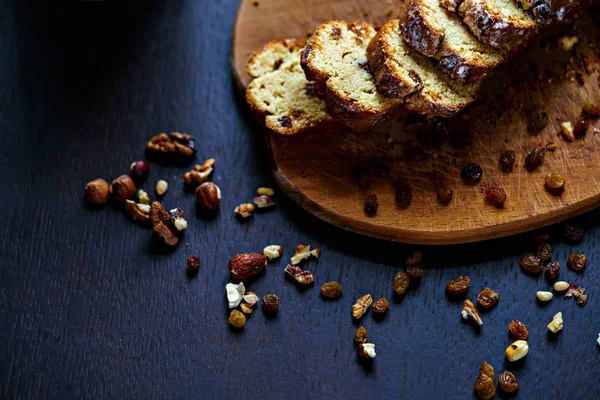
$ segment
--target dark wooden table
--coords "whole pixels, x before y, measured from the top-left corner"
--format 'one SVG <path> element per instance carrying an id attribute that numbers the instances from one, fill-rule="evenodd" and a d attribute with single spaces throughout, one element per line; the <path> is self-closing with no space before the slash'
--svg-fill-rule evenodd
<path id="1" fill-rule="evenodd" d="M 423 248 L 425 272 L 421 284 L 403 299 L 392 298 L 391 283 L 404 255 L 413 247 L 370 239 L 336 229 L 314 218 L 281 194 L 276 195 L 278 208 L 242 224 L 234 218 L 233 207 L 252 198 L 257 186 L 273 185 L 262 135 L 237 95 L 229 64 L 229 43 L 237 5 L 235 0 L 217 1 L 167 0 L 131 2 L 76 2 L 43 7 L 24 4 L 1 6 L 0 51 L 1 201 L 0 216 L 0 398 L 204 398 L 280 399 L 285 398 L 415 398 L 420 399 L 471 398 L 480 362 L 487 360 L 498 372 L 513 370 L 521 384 L 518 399 L 591 399 L 600 397 L 599 302 L 600 212 L 592 212 L 575 222 L 587 228 L 584 241 L 574 247 L 555 240 L 553 257 L 563 264 L 562 278 L 585 286 L 591 294 L 584 309 L 559 296 L 546 305 L 537 304 L 534 292 L 550 287 L 543 279 L 524 275 L 517 264 L 520 254 L 535 248 L 528 235 L 469 245 Z M 223 202 L 215 219 L 204 218 L 195 211 L 193 194 L 183 192 L 183 168 L 168 168 L 153 164 L 145 188 L 152 192 L 157 178 L 170 181 L 165 205 L 184 207 L 191 221 L 182 244 L 168 255 L 153 248 L 150 232 L 132 222 L 114 206 L 92 212 L 82 199 L 85 182 L 97 177 L 111 179 L 127 171 L 130 162 L 144 156 L 144 143 L 157 132 L 174 130 L 190 132 L 198 138 L 198 159 L 217 158 L 214 180 L 223 190 Z M 272 320 L 257 310 L 241 332 L 228 328 L 224 286 L 228 281 L 227 261 L 236 253 L 258 251 L 272 242 L 284 246 L 286 260 L 299 242 L 322 248 L 321 258 L 306 265 L 315 271 L 316 286 L 304 291 L 284 276 L 285 259 L 269 265 L 264 275 L 247 286 L 258 293 L 276 292 L 281 298 L 280 311 Z M 498 307 L 483 315 L 484 325 L 480 330 L 460 319 L 461 302 L 446 298 L 444 284 L 461 273 L 471 275 L 470 299 L 487 285 L 502 294 Z M 355 299 L 366 292 L 393 300 L 385 319 L 376 321 L 370 312 L 362 320 L 379 355 L 371 364 L 358 362 L 352 340 L 356 325 L 349 312 Z M 506 326 L 513 318 L 523 321 L 530 330 L 530 352 L 523 362 L 509 364 L 503 351 L 511 342 Z M 319 285 L 328 280 L 341 281 L 345 292 L 338 302 L 320 299 Z M 567 255 L 576 250 L 588 254 L 589 267 L 578 275 L 565 267 Z M 198 277 L 188 280 L 185 271 L 185 258 L 197 253 L 203 262 Z M 563 312 L 566 327 L 555 337 L 545 328 L 557 311 Z"/>

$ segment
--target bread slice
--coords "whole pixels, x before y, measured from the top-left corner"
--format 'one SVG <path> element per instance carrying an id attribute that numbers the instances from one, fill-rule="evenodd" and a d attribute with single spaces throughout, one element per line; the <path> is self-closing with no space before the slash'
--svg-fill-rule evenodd
<path id="1" fill-rule="evenodd" d="M 586 9 L 591 4 L 592 0 L 517 0 L 524 10 L 528 10 L 534 14 L 534 20 L 545 27 L 552 25 L 559 27 L 572 22 L 577 18 L 578 14 Z"/>
<path id="2" fill-rule="evenodd" d="M 339 128 L 339 126 L 325 110 L 325 103 L 315 95 L 313 83 L 307 81 L 300 64 L 301 54 L 305 47 L 307 41 L 289 39 L 273 41 L 265 45 L 265 47 L 254 54 L 247 63 L 247 70 L 249 75 L 254 78 L 246 88 L 246 100 L 256 117 L 269 131 L 283 135 L 290 135 L 314 130 L 327 131 Z"/>
<path id="3" fill-rule="evenodd" d="M 447 10 L 440 0 L 406 0 L 401 3 L 399 15 L 402 35 L 409 45 L 426 56 L 435 58 L 438 62 L 441 69 L 456 79 L 463 82 L 471 82 L 482 81 L 490 76 L 493 70 L 506 60 L 506 56 L 503 52 L 485 44 L 479 41 L 462 22 L 456 13 Z"/>
<path id="4" fill-rule="evenodd" d="M 458 8 L 458 12 L 464 22 L 475 36 L 485 43 L 509 53 L 518 52 L 527 46 L 538 32 L 539 24 L 526 12 L 519 7 L 515 0 L 464 0 Z"/>
<path id="5" fill-rule="evenodd" d="M 392 20 L 383 25 L 368 47 L 368 57 L 372 72 L 381 91 L 387 95 L 405 97 L 405 109 L 428 115 L 446 117 L 453 116 L 475 100 L 479 87 L 479 83 L 469 84 L 462 84 L 454 80 L 448 75 L 439 70 L 434 60 L 424 56 L 412 48 L 400 35 L 400 20 Z M 408 78 L 419 83 L 415 90 L 406 90 Z"/>
<path id="6" fill-rule="evenodd" d="M 316 92 L 326 103 L 328 112 L 338 121 L 357 131 L 365 131 L 370 129 L 380 120 L 399 111 L 404 101 L 400 98 L 387 98 L 377 91 L 375 80 L 371 74 L 366 54 L 367 46 L 376 33 L 375 29 L 367 23 L 352 23 L 335 20 L 320 25 L 308 42 L 302 56 L 301 64 L 308 80 L 315 81 Z M 403 90 L 407 92 L 416 90 L 420 82 L 409 77 Z"/>

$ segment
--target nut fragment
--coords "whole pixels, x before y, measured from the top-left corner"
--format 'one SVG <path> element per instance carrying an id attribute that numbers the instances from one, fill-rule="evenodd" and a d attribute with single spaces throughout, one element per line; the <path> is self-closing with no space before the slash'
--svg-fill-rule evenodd
<path id="1" fill-rule="evenodd" d="M 564 281 L 559 281 L 555 283 L 554 282 L 553 289 L 556 291 L 564 291 L 568 289 L 570 285 L 569 284 L 568 282 Z"/>
<path id="2" fill-rule="evenodd" d="M 317 248 L 310 251 L 310 256 L 314 257 L 318 259 L 320 255 L 321 251 L 320 248 Z"/>
<path id="3" fill-rule="evenodd" d="M 321 285 L 320 290 L 321 294 L 325 297 L 330 299 L 337 298 L 341 296 L 343 291 L 342 287 L 338 282 L 334 281 L 330 282 L 328 282 Z"/>
<path id="4" fill-rule="evenodd" d="M 574 140 L 574 137 L 573 126 L 571 122 L 562 122 L 560 125 L 561 133 L 564 139 L 570 142 Z"/>
<path id="5" fill-rule="evenodd" d="M 384 314 L 387 310 L 389 306 L 389 301 L 385 298 L 380 298 L 374 302 L 372 307 L 373 313 L 378 314 Z"/>
<path id="6" fill-rule="evenodd" d="M 196 164 L 192 170 L 184 174 L 184 181 L 187 186 L 191 188 L 195 187 L 207 181 L 214 169 L 215 161 L 214 159 L 206 159 L 203 165 Z"/>
<path id="7" fill-rule="evenodd" d="M 225 287 L 228 303 L 230 309 L 234 308 L 238 306 L 242 300 L 243 296 L 245 293 L 245 287 L 242 281 L 238 284 L 228 283 Z"/>
<path id="8" fill-rule="evenodd" d="M 538 300 L 545 302 L 552 300 L 553 296 L 554 295 L 550 292 L 546 291 L 539 291 L 535 293 Z"/>
<path id="9" fill-rule="evenodd" d="M 268 312 L 274 312 L 278 309 L 279 301 L 279 297 L 274 294 L 268 294 L 264 296 L 262 300 L 261 305 L 263 309 L 264 310 Z"/>
<path id="10" fill-rule="evenodd" d="M 463 304 L 462 310 L 461 311 L 461 315 L 463 319 L 465 319 L 472 318 L 479 326 L 483 325 L 483 322 L 477 310 L 474 305 L 470 300 L 466 299 Z"/>
<path id="11" fill-rule="evenodd" d="M 509 330 L 513 336 L 517 339 L 524 340 L 528 338 L 528 331 L 525 325 L 521 322 L 517 320 L 513 320 L 509 325 Z"/>
<path id="12" fill-rule="evenodd" d="M 168 188 L 168 183 L 164 180 L 159 180 L 156 184 L 155 191 L 156 189 L 156 194 L 159 196 L 161 196 L 165 194 Z"/>
<path id="13" fill-rule="evenodd" d="M 303 260 L 307 259 L 311 256 L 318 258 L 320 254 L 320 249 L 318 248 L 311 251 L 309 245 L 298 244 L 296 247 L 294 256 L 292 256 L 291 261 L 291 265 L 297 265 Z"/>
<path id="14" fill-rule="evenodd" d="M 187 227 L 187 222 L 184 215 L 183 210 L 179 208 L 175 208 L 170 210 L 171 218 L 173 224 L 178 231 L 182 231 L 186 229 Z"/>
<path id="15" fill-rule="evenodd" d="M 150 211 L 150 218 L 153 230 L 164 242 L 167 246 L 176 246 L 179 242 L 179 235 L 182 227 L 186 225 L 184 212 L 179 208 L 168 211 L 165 210 L 160 202 L 156 201 L 151 204 Z"/>
<path id="16" fill-rule="evenodd" d="M 241 303 L 240 306 L 240 310 L 245 314 L 250 314 L 254 311 L 253 310 L 250 305 L 249 305 L 246 303 Z"/>
<path id="17" fill-rule="evenodd" d="M 359 355 L 360 356 L 364 358 L 372 359 L 376 358 L 375 345 L 371 343 L 362 343 L 358 346 L 357 351 Z"/>
<path id="18" fill-rule="evenodd" d="M 212 182 L 205 182 L 196 188 L 195 195 L 196 201 L 199 206 L 203 209 L 207 211 L 212 211 L 216 210 L 221 201 L 221 190 L 217 185 Z"/>
<path id="19" fill-rule="evenodd" d="M 367 329 L 362 326 L 361 326 L 356 329 L 354 336 L 354 341 L 357 345 L 362 344 L 367 342 L 368 338 Z"/>
<path id="20" fill-rule="evenodd" d="M 198 273 L 200 265 L 200 260 L 198 256 L 196 255 L 190 255 L 189 257 L 188 255 L 186 266 L 187 264 L 187 269 L 188 275 L 195 275 Z"/>
<path id="21" fill-rule="evenodd" d="M 578 42 L 579 41 L 577 36 L 563 35 L 561 35 L 557 40 L 559 47 L 563 50 L 568 52 L 572 50 L 573 48 Z"/>
<path id="22" fill-rule="evenodd" d="M 232 279 L 241 280 L 249 279 L 257 275 L 263 271 L 266 265 L 267 261 L 266 257 L 264 255 L 255 253 L 244 253 L 234 256 L 229 262 L 229 269 Z"/>
<path id="23" fill-rule="evenodd" d="M 110 190 L 114 199 L 122 204 L 125 200 L 134 198 L 137 190 L 135 184 L 131 178 L 127 175 L 121 175 L 113 181 L 111 187 L 110 185 Z"/>
<path id="24" fill-rule="evenodd" d="M 487 287 L 478 294 L 477 299 L 478 304 L 484 308 L 488 309 L 494 306 L 498 302 L 499 298 L 499 294 L 490 288 Z"/>
<path id="25" fill-rule="evenodd" d="M 99 178 L 87 183 L 85 187 L 85 195 L 88 202 L 93 205 L 102 205 L 107 204 L 110 198 L 110 185 L 103 179 Z"/>
<path id="26" fill-rule="evenodd" d="M 569 255 L 567 263 L 568 267 L 572 270 L 578 272 L 582 271 L 586 267 L 587 263 L 587 258 L 584 254 L 578 253 L 573 253 Z"/>
<path id="27" fill-rule="evenodd" d="M 368 307 L 372 304 L 373 300 L 371 295 L 369 294 L 365 294 L 357 300 L 355 304 L 352 307 L 352 315 L 354 319 L 360 319 L 365 313 L 368 309 Z"/>
<path id="28" fill-rule="evenodd" d="M 148 193 L 142 189 L 138 190 L 138 198 L 140 203 L 143 204 L 148 204 L 150 203 L 150 199 Z"/>
<path id="29" fill-rule="evenodd" d="M 139 182 L 143 181 L 147 177 L 149 170 L 149 164 L 143 160 L 139 160 L 133 162 L 130 166 L 130 177 L 134 180 Z"/>
<path id="30" fill-rule="evenodd" d="M 548 328 L 551 332 L 556 333 L 561 330 L 562 330 L 563 326 L 562 312 L 558 312 L 553 318 L 553 320 L 548 324 Z"/>
<path id="31" fill-rule="evenodd" d="M 195 155 L 196 151 L 194 138 L 188 134 L 176 132 L 173 132 L 169 135 L 162 133 L 153 137 L 148 142 L 146 148 L 150 156 L 160 158 L 165 161 L 169 161 L 179 163 L 186 163 L 191 161 Z"/>
<path id="32" fill-rule="evenodd" d="M 446 286 L 446 291 L 451 295 L 456 295 L 461 294 L 467 291 L 470 285 L 470 280 L 469 276 L 460 276 L 448 282 Z"/>
<path id="33" fill-rule="evenodd" d="M 253 205 L 249 203 L 243 203 L 236 207 L 234 210 L 235 213 L 242 218 L 248 218 L 252 216 L 254 209 L 254 205 Z"/>
<path id="34" fill-rule="evenodd" d="M 575 284 L 570 284 L 566 294 L 565 293 L 565 297 L 571 297 L 575 296 L 576 304 L 582 307 L 584 306 L 587 300 L 587 295 L 583 293 L 585 292 L 585 288 L 579 287 L 579 286 Z"/>
<path id="35" fill-rule="evenodd" d="M 410 285 L 410 277 L 406 272 L 400 271 L 395 275 L 393 283 L 392 288 L 397 295 L 401 296 L 405 295 Z"/>
<path id="36" fill-rule="evenodd" d="M 266 187 L 261 187 L 257 189 L 257 195 L 262 196 L 268 196 L 270 197 L 274 195 L 274 191 L 272 188 Z"/>
<path id="37" fill-rule="evenodd" d="M 308 285 L 314 283 L 314 278 L 312 272 L 303 270 L 297 266 L 293 266 L 288 264 L 285 269 L 285 272 L 294 279 L 301 285 Z"/>
<path id="38" fill-rule="evenodd" d="M 132 218 L 134 220 L 144 224 L 150 225 L 151 222 L 149 214 L 150 210 L 148 205 L 144 204 L 138 204 L 131 200 L 126 200 L 125 205 L 126 210 Z"/>
<path id="39" fill-rule="evenodd" d="M 505 352 L 506 356 L 509 361 L 516 361 L 526 356 L 528 352 L 529 347 L 527 341 L 523 340 L 517 340 L 506 348 Z"/>
<path id="40" fill-rule="evenodd" d="M 500 389 L 507 393 L 511 393 L 515 391 L 519 388 L 519 384 L 514 374 L 508 371 L 504 371 L 498 378 L 498 385 Z"/>
<path id="41" fill-rule="evenodd" d="M 262 254 L 266 256 L 269 260 L 270 261 L 272 261 L 282 256 L 282 247 L 278 245 L 270 245 L 268 246 L 267 246 L 263 249 Z"/>
<path id="42" fill-rule="evenodd" d="M 243 295 L 243 299 L 248 305 L 253 306 L 259 301 L 259 299 L 255 292 L 248 291 Z"/>
<path id="43" fill-rule="evenodd" d="M 558 147 L 558 144 L 554 141 L 549 141 L 546 145 L 546 150 L 554 152 Z"/>
<path id="44" fill-rule="evenodd" d="M 241 328 L 245 325 L 246 321 L 246 317 L 243 313 L 235 309 L 231 311 L 228 321 L 230 325 L 234 326 L 236 328 Z"/>
<path id="45" fill-rule="evenodd" d="M 261 209 L 273 207 L 277 204 L 269 197 L 264 195 L 260 196 L 258 196 L 254 198 L 254 204 L 260 209 Z"/>

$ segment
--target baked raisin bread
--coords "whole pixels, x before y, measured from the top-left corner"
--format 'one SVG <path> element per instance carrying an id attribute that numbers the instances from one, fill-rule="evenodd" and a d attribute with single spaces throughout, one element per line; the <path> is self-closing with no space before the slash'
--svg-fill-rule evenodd
<path id="1" fill-rule="evenodd" d="M 457 82 L 437 68 L 437 64 L 434 60 L 424 56 L 409 46 L 400 34 L 400 20 L 392 20 L 383 25 L 368 47 L 368 57 L 372 72 L 381 91 L 388 96 L 394 96 L 399 95 L 405 98 L 404 107 L 409 110 L 428 115 L 446 117 L 453 116 L 475 100 L 479 87 L 479 83 L 469 84 Z M 419 83 L 416 90 L 409 91 L 403 89 L 406 87 L 407 75 Z"/>
<path id="2" fill-rule="evenodd" d="M 524 10 L 528 10 L 533 13 L 535 21 L 547 28 L 552 25 L 559 27 L 572 22 L 578 17 L 578 15 L 591 5 L 592 0 L 517 0 Z"/>
<path id="3" fill-rule="evenodd" d="M 375 80 L 371 74 L 367 58 L 367 46 L 376 33 L 375 29 L 367 23 L 352 23 L 335 20 L 320 25 L 308 42 L 302 55 L 301 64 L 308 80 L 314 81 L 317 93 L 326 103 L 328 112 L 338 121 L 357 131 L 365 131 L 371 129 L 378 121 L 400 111 L 403 99 L 385 97 L 377 91 Z M 406 82 L 402 92 L 407 93 L 417 90 L 420 82 L 410 77 L 408 71 L 404 76 Z"/>
<path id="4" fill-rule="evenodd" d="M 479 41 L 462 22 L 456 13 L 447 10 L 441 2 L 445 0 L 406 0 L 401 3 L 399 15 L 402 35 L 409 45 L 423 54 L 438 60 L 439 67 L 455 79 L 464 82 L 479 82 L 489 77 L 493 70 L 506 60 L 506 55 L 501 51 Z"/>
<path id="5" fill-rule="evenodd" d="M 246 90 L 246 100 L 256 117 L 269 131 L 283 135 L 296 134 L 317 129 L 321 131 L 335 130 L 340 127 L 325 110 L 325 103 L 315 95 L 313 83 L 307 81 L 300 64 L 301 54 L 305 47 L 307 41 L 290 39 L 270 42 L 262 49 L 254 54 L 247 63 L 247 72 L 253 78 Z"/>
<path id="6" fill-rule="evenodd" d="M 523 49 L 533 40 L 539 29 L 539 24 L 525 11 L 519 7 L 515 0 L 464 0 L 458 8 L 458 12 L 464 22 L 475 36 L 485 43 L 509 53 L 514 53 Z"/>

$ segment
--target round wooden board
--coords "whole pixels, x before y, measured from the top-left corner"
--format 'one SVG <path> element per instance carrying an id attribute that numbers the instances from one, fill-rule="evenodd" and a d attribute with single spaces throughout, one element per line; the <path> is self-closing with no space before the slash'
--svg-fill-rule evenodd
<path id="1" fill-rule="evenodd" d="M 294 137 L 267 136 L 275 178 L 285 193 L 314 215 L 342 228 L 372 236 L 402 242 L 424 244 L 446 244 L 470 242 L 509 235 L 547 225 L 590 210 L 600 203 L 600 162 L 598 121 L 593 121 L 586 136 L 569 143 L 561 139 L 559 126 L 562 121 L 577 121 L 584 103 L 600 104 L 598 34 L 591 17 L 584 17 L 574 28 L 579 41 L 575 51 L 567 52 L 557 47 L 555 38 L 540 40 L 524 55 L 513 60 L 487 83 L 478 102 L 452 120 L 429 123 L 416 116 L 410 116 L 393 124 L 385 124 L 372 133 L 343 132 L 332 134 L 298 135 Z M 295 0 L 261 0 L 257 7 L 252 0 L 241 0 L 232 41 L 232 64 L 234 73 L 241 87 L 245 87 L 250 80 L 245 71 L 245 64 L 250 55 L 271 40 L 285 38 L 304 38 L 320 24 L 330 19 L 359 20 L 379 25 L 395 15 L 395 1 L 378 0 L 369 2 L 344 0 L 313 1 Z M 554 140 L 559 146 L 555 152 L 547 151 L 543 165 L 534 172 L 529 172 L 522 166 L 529 150 Z M 484 171 L 479 185 L 467 186 L 460 179 L 461 168 L 469 162 L 478 162 Z M 551 172 L 561 173 L 567 178 L 566 190 L 557 197 L 544 189 L 544 176 Z M 509 199 L 501 210 L 486 203 L 484 189 L 490 186 L 499 186 L 505 189 Z M 543 109 L 550 115 L 549 124 L 537 135 L 528 134 L 527 127 L 528 118 Z M 412 203 L 406 208 L 399 208 L 395 199 L 395 185 L 401 179 L 412 187 Z M 517 153 L 515 167 L 512 173 L 502 173 L 497 164 L 502 150 L 513 150 Z M 369 194 L 377 194 L 380 206 L 376 217 L 366 217 L 363 211 L 364 201 Z M 436 191 L 441 184 L 454 189 L 454 198 L 447 207 L 436 202 Z M 369 172 L 372 177 L 368 188 L 360 189 L 353 174 L 357 166 Z"/>

